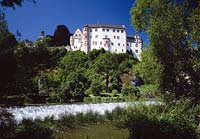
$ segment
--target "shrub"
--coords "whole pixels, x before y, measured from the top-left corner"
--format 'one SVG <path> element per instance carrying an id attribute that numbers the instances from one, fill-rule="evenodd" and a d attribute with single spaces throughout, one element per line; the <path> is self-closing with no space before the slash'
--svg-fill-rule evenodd
<path id="1" fill-rule="evenodd" d="M 138 88 L 133 86 L 129 86 L 131 85 L 128 86 L 124 86 L 122 87 L 122 91 L 121 91 L 123 95 L 125 95 L 128 96 L 126 95 L 135 96 L 137 100 L 138 98 L 139 100 L 140 94 L 140 92 Z"/>
<path id="2" fill-rule="evenodd" d="M 130 138 L 133 139 L 143 138 L 144 139 L 184 139 L 195 139 L 197 138 L 196 127 L 191 111 L 189 111 L 189 105 L 184 103 L 185 104 L 181 103 L 179 105 L 178 103 L 174 106 L 152 105 L 142 105 L 142 104 L 136 107 L 131 107 L 126 110 L 118 119 L 120 124 L 129 129 L 130 133 Z"/>
<path id="3" fill-rule="evenodd" d="M 142 96 L 145 97 L 150 98 L 154 98 L 158 93 L 158 85 L 148 84 L 147 85 L 143 85 L 140 87 L 137 88 L 139 89 Z"/>
<path id="4" fill-rule="evenodd" d="M 3 139 L 11 138 L 14 137 L 15 133 L 15 131 L 16 125 L 12 115 L 2 108 L 0 108 L 0 137 Z"/>
<path id="5" fill-rule="evenodd" d="M 34 121 L 31 120 L 23 120 L 22 124 L 24 128 L 22 128 L 24 129 L 16 134 L 16 139 L 49 139 L 53 138 L 53 132 L 50 128 L 46 126 L 42 126 L 41 122 L 40 120 L 32 122 Z"/>

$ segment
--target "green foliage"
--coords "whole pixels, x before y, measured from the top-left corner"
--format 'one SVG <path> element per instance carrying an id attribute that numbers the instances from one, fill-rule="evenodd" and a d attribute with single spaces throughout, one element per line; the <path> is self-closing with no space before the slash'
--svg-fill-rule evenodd
<path id="1" fill-rule="evenodd" d="M 126 96 L 130 95 L 134 95 L 139 98 L 140 94 L 140 92 L 138 88 L 133 86 L 123 86 L 122 89 L 122 94 Z"/>
<path id="2" fill-rule="evenodd" d="M 197 137 L 196 129 L 196 125 L 194 121 L 194 117 L 192 116 L 193 110 L 188 103 L 179 102 L 172 106 L 156 105 L 140 105 L 128 108 L 126 111 L 117 118 L 120 122 L 118 124 L 128 128 L 130 132 L 130 138 L 158 139 L 162 138 L 163 139 L 168 139 L 172 138 L 179 139 L 185 138 L 183 139 L 196 139 Z"/>
<path id="3" fill-rule="evenodd" d="M 15 131 L 16 125 L 12 115 L 2 108 L 0 110 L 0 137 L 3 139 L 8 139 L 14 137 L 15 133 Z"/>
<path id="4" fill-rule="evenodd" d="M 66 81 L 62 83 L 63 92 L 65 96 L 68 100 L 72 98 L 74 99 L 83 100 L 84 95 L 85 97 L 85 92 L 88 87 L 88 81 L 86 77 L 84 77 L 84 75 L 80 72 L 76 71 L 78 72 L 72 72 L 67 76 L 67 80 Z"/>
<path id="5" fill-rule="evenodd" d="M 52 40 L 53 39 L 49 37 L 45 37 L 43 38 L 39 38 L 35 41 L 35 45 L 38 47 L 50 47 L 50 45 Z"/>
<path id="6" fill-rule="evenodd" d="M 161 82 L 160 81 L 162 74 L 163 68 L 161 64 L 159 62 L 157 58 L 154 54 L 152 49 L 151 48 L 151 47 L 144 49 L 141 55 L 141 59 L 143 60 L 134 66 L 134 71 L 136 74 L 137 75 L 143 79 L 146 84 L 153 84 L 157 85 Z"/>
<path id="7" fill-rule="evenodd" d="M 200 70 L 199 65 L 200 58 L 199 51 L 199 44 L 200 42 L 198 30 L 200 27 L 198 20 L 200 19 L 199 12 L 200 2 L 198 1 L 185 0 L 181 1 L 175 1 L 169 0 L 165 1 L 159 0 L 137 0 L 131 10 L 131 15 L 132 23 L 137 31 L 146 31 L 149 35 L 150 43 L 149 47 L 152 52 L 146 51 L 152 55 L 153 52 L 153 59 L 148 59 L 147 62 L 148 66 L 143 66 L 147 72 L 147 74 L 138 72 L 148 82 L 159 82 L 159 86 L 162 93 L 171 95 L 178 99 L 182 97 L 189 97 L 195 103 L 199 102 L 200 98 L 199 91 L 199 85 L 200 78 L 199 74 Z M 157 75 L 152 73 L 153 70 L 148 71 L 149 68 L 154 68 L 156 63 L 159 65 L 155 67 L 155 72 L 160 73 Z M 149 65 L 152 60 L 154 60 L 153 64 Z M 159 79 L 155 80 L 156 75 Z M 142 70 L 142 63 L 140 70 Z M 152 75 L 149 78 L 148 75 Z M 163 70 L 158 70 L 161 68 Z"/>
<path id="8" fill-rule="evenodd" d="M 17 64 L 17 62 L 13 54 L 13 51 L 15 47 L 17 44 L 17 42 L 14 35 L 8 32 L 2 31 L 4 32 L 0 32 L 0 66 L 1 64 L 0 73 L 0 78 L 1 76 L 0 83 L 0 91 L 1 97 L 9 94 L 13 92 L 11 83 L 13 79 L 14 81 L 14 76 L 16 72 Z"/>
<path id="9" fill-rule="evenodd" d="M 23 120 L 22 126 L 23 124 L 23 130 L 17 133 L 15 138 L 19 139 L 22 138 L 20 139 L 24 138 L 25 139 L 25 138 L 34 139 L 52 139 L 53 137 L 53 133 L 52 129 L 48 128 L 50 127 L 44 126 L 43 126 L 41 121 L 34 121 L 34 122 L 30 120 Z"/>
<path id="10" fill-rule="evenodd" d="M 139 87 L 138 88 L 140 92 L 141 98 L 146 99 L 147 97 L 147 99 L 151 98 L 152 99 L 159 98 L 160 97 L 160 93 L 157 91 L 159 90 L 157 85 L 151 84 L 147 84 L 143 85 Z"/>
<path id="11" fill-rule="evenodd" d="M 0 3 L 0 4 L 2 7 L 15 8 L 17 6 L 21 6 L 24 1 L 25 0 L 2 0 Z M 29 0 L 32 1 L 33 3 L 37 3 L 36 2 L 35 0 Z"/>
<path id="12" fill-rule="evenodd" d="M 98 81 L 95 80 L 91 83 L 90 87 L 90 91 L 91 91 L 93 95 L 98 95 L 96 96 L 100 95 L 100 94 L 103 90 L 103 86 L 101 82 L 101 81 L 96 80 Z"/>
<path id="13" fill-rule="evenodd" d="M 106 54 L 101 54 L 96 61 L 94 65 L 94 67 L 96 71 L 96 72 L 100 72 L 104 77 L 104 78 L 106 81 L 105 88 L 108 93 L 109 91 L 109 82 L 110 84 L 109 78 L 110 76 L 116 74 L 117 68 L 117 58 L 116 60 L 114 54 L 112 54 L 108 52 L 104 53 Z"/>
<path id="14" fill-rule="evenodd" d="M 5 15 L 0 9 L 0 36 L 3 35 L 3 32 L 8 32 L 8 28 L 7 23 L 5 19 Z"/>
<path id="15" fill-rule="evenodd" d="M 52 42 L 53 40 L 53 45 L 56 46 L 64 46 L 69 45 L 70 41 L 70 33 L 68 29 L 65 25 L 58 25 L 54 33 L 53 39 Z"/>

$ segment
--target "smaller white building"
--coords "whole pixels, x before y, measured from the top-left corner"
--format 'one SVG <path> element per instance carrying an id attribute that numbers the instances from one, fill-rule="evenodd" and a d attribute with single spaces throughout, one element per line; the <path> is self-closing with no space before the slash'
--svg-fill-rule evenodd
<path id="1" fill-rule="evenodd" d="M 141 59 L 141 55 L 143 44 L 143 42 L 139 35 L 135 34 L 137 35 L 131 36 L 132 35 L 127 36 L 127 44 L 126 44 L 127 46 L 127 50 L 133 54 L 134 56 L 135 57 L 139 59 L 140 61 Z"/>
<path id="2" fill-rule="evenodd" d="M 84 51 L 86 53 L 93 50 L 94 49 L 99 49 L 104 48 L 104 49 L 113 53 L 125 53 L 128 51 L 132 52 L 132 53 L 136 58 L 140 60 L 140 56 L 142 49 L 142 40 L 138 35 L 132 36 L 127 36 L 126 31 L 126 29 L 124 25 L 112 25 L 96 24 L 93 24 L 89 25 L 84 25 L 82 31 L 79 29 L 76 30 L 74 34 L 70 38 L 70 42 L 71 48 L 73 51 L 78 50 Z"/>
<path id="3" fill-rule="evenodd" d="M 82 45 L 82 33 L 80 29 L 77 29 L 73 35 L 73 36 L 70 37 L 70 42 L 71 48 L 73 51 L 80 50 Z"/>

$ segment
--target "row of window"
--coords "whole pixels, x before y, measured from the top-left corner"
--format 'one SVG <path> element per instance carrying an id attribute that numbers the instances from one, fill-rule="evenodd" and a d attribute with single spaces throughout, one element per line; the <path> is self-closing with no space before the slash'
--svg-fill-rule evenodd
<path id="1" fill-rule="evenodd" d="M 111 31 L 119 33 L 122 32 L 120 33 L 124 33 L 124 30 L 114 29 L 110 29 L 106 28 L 108 29 L 102 28 L 103 33 L 104 32 L 108 32 Z M 94 30 L 96 33 L 98 30 L 98 28 L 94 28 L 96 29 L 90 29 L 90 33 L 91 32 Z"/>
<path id="2" fill-rule="evenodd" d="M 117 52 L 117 49 L 115 49 L 115 52 Z M 122 49 L 122 52 L 124 52 L 124 49 Z"/>
<path id="3" fill-rule="evenodd" d="M 98 42 L 96 41 L 92 41 L 93 46 L 94 45 L 98 45 Z M 111 42 L 111 45 L 114 46 L 114 44 L 115 43 Z M 120 46 L 122 45 L 119 43 L 116 45 Z M 102 45 L 102 41 L 100 41 L 100 45 Z M 123 47 L 125 45 L 123 44 L 122 44 Z M 106 43 L 108 43 L 107 41 Z"/>
<path id="4" fill-rule="evenodd" d="M 128 43 L 127 42 L 127 46 L 132 46 L 132 44 L 134 44 L 134 43 Z M 138 43 L 135 43 L 135 45 L 135 47 L 138 47 Z"/>
<path id="5" fill-rule="evenodd" d="M 114 36 L 114 39 L 120 39 L 120 36 Z M 95 34 L 95 38 L 98 38 L 100 36 L 96 35 Z M 105 38 L 108 38 L 108 35 L 105 35 Z M 92 36 L 89 37 L 92 38 Z"/>

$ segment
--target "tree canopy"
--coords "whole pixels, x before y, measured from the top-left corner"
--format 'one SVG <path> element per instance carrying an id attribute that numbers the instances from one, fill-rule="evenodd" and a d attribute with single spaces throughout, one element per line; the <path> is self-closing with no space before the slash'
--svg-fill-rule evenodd
<path id="1" fill-rule="evenodd" d="M 64 25 L 58 25 L 54 33 L 53 40 L 53 45 L 56 46 L 65 46 L 70 44 L 70 33 L 68 28 Z"/>
<path id="2" fill-rule="evenodd" d="M 184 0 L 180 1 L 168 0 L 136 0 L 134 5 L 131 10 L 131 15 L 132 23 L 137 31 L 144 31 L 148 33 L 150 41 L 149 47 L 151 47 L 153 53 L 157 58 L 159 63 L 163 66 L 163 70 L 161 73 L 159 85 L 160 85 L 160 90 L 165 94 L 172 94 L 176 96 L 176 98 L 182 97 L 186 97 L 192 100 L 196 101 L 200 100 L 200 95 L 199 93 L 200 89 L 199 84 L 200 86 L 200 67 L 199 42 L 200 44 L 199 30 L 200 26 L 199 22 L 200 16 L 199 14 L 200 10 L 200 1 L 194 0 Z"/>
<path id="3" fill-rule="evenodd" d="M 22 6 L 22 3 L 25 1 L 29 1 L 27 0 L 1 0 L 0 4 L 2 7 L 15 8 L 17 6 Z M 34 0 L 28 0 L 31 1 L 34 3 L 36 3 L 36 1 Z"/>

